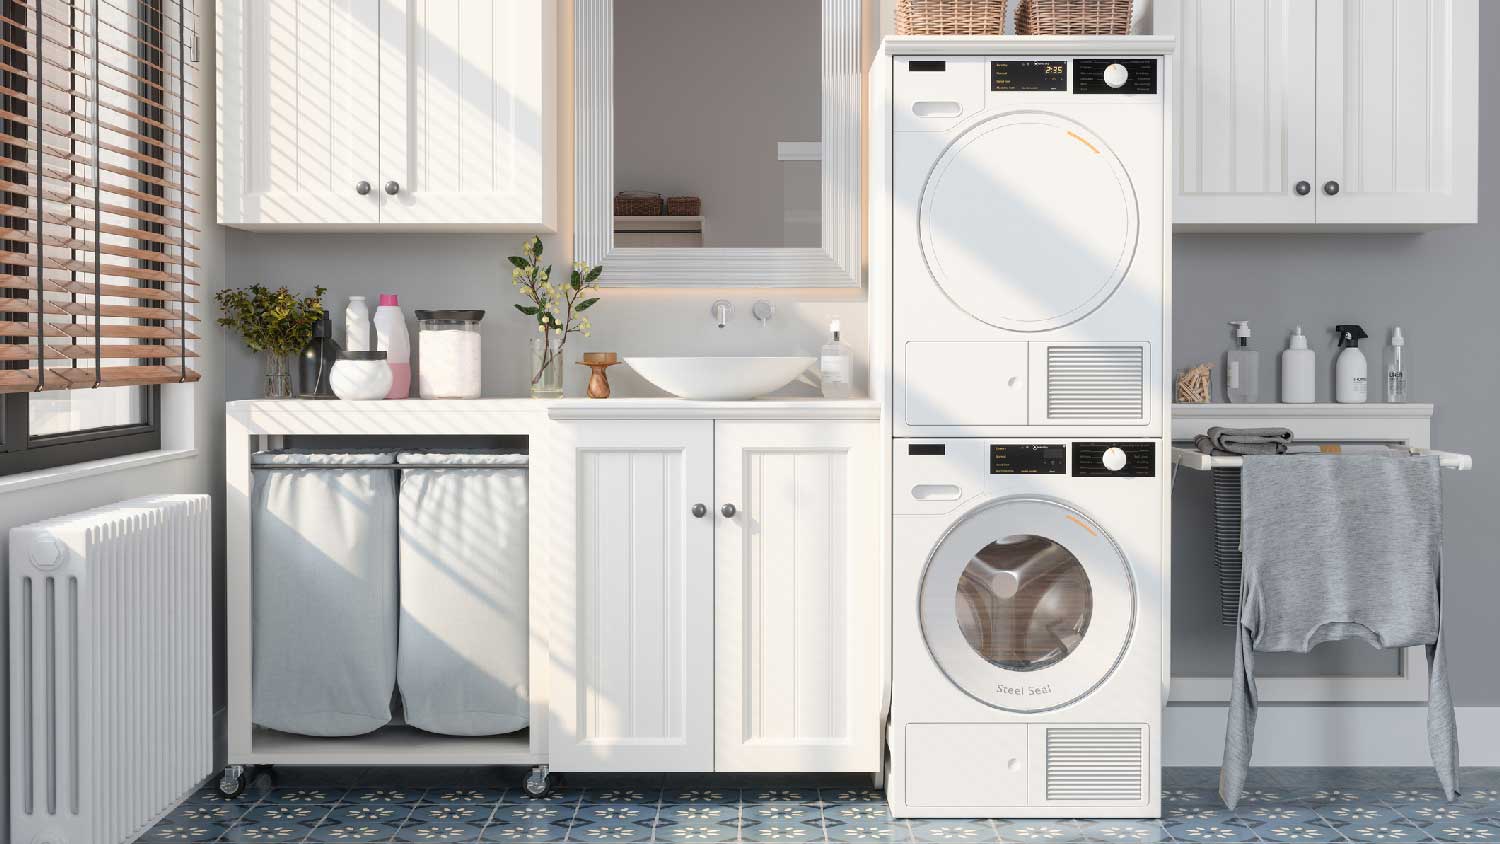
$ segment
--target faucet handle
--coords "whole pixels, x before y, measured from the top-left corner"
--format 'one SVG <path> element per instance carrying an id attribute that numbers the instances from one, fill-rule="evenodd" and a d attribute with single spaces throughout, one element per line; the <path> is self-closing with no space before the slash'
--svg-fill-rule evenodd
<path id="1" fill-rule="evenodd" d="M 752 307 L 752 316 L 763 326 L 773 318 L 776 310 L 775 307 L 769 300 L 761 299 L 755 302 Z"/>
<path id="2" fill-rule="evenodd" d="M 714 302 L 710 312 L 719 328 L 725 328 L 734 311 L 732 303 L 725 299 L 719 299 Z"/>

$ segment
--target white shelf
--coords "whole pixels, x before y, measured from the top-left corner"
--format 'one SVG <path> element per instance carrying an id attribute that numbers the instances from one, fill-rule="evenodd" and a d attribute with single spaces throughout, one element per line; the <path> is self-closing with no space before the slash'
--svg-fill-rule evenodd
<path id="1" fill-rule="evenodd" d="M 1348 418 L 1355 419 L 1378 418 L 1432 418 L 1436 406 L 1429 403 L 1394 403 L 1372 402 L 1356 404 L 1321 403 L 1299 404 L 1265 403 L 1238 404 L 1214 402 L 1201 404 L 1175 403 L 1171 406 L 1173 418 L 1193 419 L 1211 417 L 1276 418 Z"/>
<path id="2" fill-rule="evenodd" d="M 471 737 L 438 735 L 396 724 L 365 735 L 344 737 L 318 737 L 289 734 L 257 727 L 252 731 L 251 752 L 245 762 L 251 764 L 307 765 L 532 765 L 545 761 L 541 754 L 532 752 L 528 730 L 494 736 Z"/>

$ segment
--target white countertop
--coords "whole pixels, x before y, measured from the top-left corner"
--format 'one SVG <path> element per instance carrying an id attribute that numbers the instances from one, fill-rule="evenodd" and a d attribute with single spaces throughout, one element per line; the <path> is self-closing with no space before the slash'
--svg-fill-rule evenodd
<path id="1" fill-rule="evenodd" d="M 308 420 L 316 419 L 329 426 L 348 426 L 354 432 L 380 428 L 382 421 L 403 423 L 402 428 L 421 419 L 462 419 L 471 426 L 478 417 L 535 417 L 556 420 L 674 418 L 755 419 L 810 420 L 814 419 L 877 420 L 880 414 L 879 403 L 869 399 L 775 398 L 746 401 L 695 401 L 667 397 L 659 398 L 562 399 L 488 398 L 469 400 L 430 400 L 412 399 L 392 401 L 248 400 L 228 402 L 225 414 L 259 428 L 277 427 L 278 420 L 302 430 Z"/>

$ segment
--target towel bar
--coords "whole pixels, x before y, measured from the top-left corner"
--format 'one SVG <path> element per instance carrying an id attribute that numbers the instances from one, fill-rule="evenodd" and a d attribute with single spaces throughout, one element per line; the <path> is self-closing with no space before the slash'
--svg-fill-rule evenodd
<path id="1" fill-rule="evenodd" d="M 1172 463 L 1187 468 L 1203 471 L 1221 468 L 1239 468 L 1243 466 L 1243 457 L 1235 455 L 1209 455 L 1192 448 L 1173 447 Z M 1441 468 L 1465 471 L 1472 469 L 1473 461 L 1470 455 L 1452 452 L 1418 448 L 1410 448 L 1405 450 L 1414 455 L 1434 455 L 1439 457 Z"/>

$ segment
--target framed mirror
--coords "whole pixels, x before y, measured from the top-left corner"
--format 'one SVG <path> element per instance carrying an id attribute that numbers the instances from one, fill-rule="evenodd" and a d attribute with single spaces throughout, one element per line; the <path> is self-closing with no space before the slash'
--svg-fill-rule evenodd
<path id="1" fill-rule="evenodd" d="M 860 0 L 574 0 L 575 124 L 575 258 L 606 267 L 601 283 L 611 286 L 858 287 L 861 283 L 861 218 L 862 13 Z"/>

